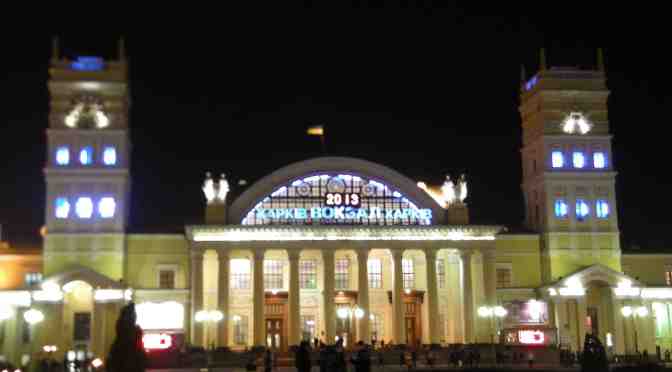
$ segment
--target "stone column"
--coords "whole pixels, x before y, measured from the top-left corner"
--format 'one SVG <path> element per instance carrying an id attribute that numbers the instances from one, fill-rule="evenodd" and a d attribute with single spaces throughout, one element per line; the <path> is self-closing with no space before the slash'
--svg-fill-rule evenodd
<path id="1" fill-rule="evenodd" d="M 621 311 L 621 304 L 619 300 L 614 297 L 613 289 L 611 294 L 612 300 L 610 305 L 611 309 L 609 312 L 612 319 L 613 327 L 613 334 L 612 338 L 613 342 L 614 353 L 618 355 L 622 355 L 626 353 L 625 346 L 625 335 L 623 323 L 624 321 Z"/>
<path id="2" fill-rule="evenodd" d="M 393 314 L 394 318 L 393 325 L 395 340 L 395 342 L 399 344 L 406 343 L 405 330 L 405 316 L 403 302 L 403 279 L 402 266 L 403 250 L 399 249 L 391 249 L 390 251 L 392 255 L 394 275 L 393 280 Z"/>
<path id="3" fill-rule="evenodd" d="M 218 298 L 219 310 L 224 314 L 224 318 L 218 324 L 218 342 L 219 346 L 228 346 L 228 327 L 231 316 L 229 312 L 229 292 L 230 284 L 229 286 L 230 274 L 230 261 L 229 252 L 225 250 L 219 250 L 218 253 L 219 268 L 218 279 Z"/>
<path id="4" fill-rule="evenodd" d="M 427 297 L 428 315 L 429 337 L 431 344 L 440 344 L 440 325 L 438 324 L 439 316 L 438 295 L 436 265 L 436 252 L 432 249 L 426 249 L 425 253 L 427 269 L 426 268 L 427 280 Z"/>
<path id="5" fill-rule="evenodd" d="M 368 272 L 368 266 L 369 248 L 361 248 L 357 250 L 358 270 L 358 307 L 364 311 L 364 316 L 358 320 L 359 329 L 358 330 L 358 338 L 366 343 L 370 343 L 370 312 L 369 295 Z"/>
<path id="6" fill-rule="evenodd" d="M 586 326 L 587 306 L 585 296 L 583 297 L 577 298 L 576 302 L 577 310 L 577 330 L 578 336 L 577 345 L 579 349 L 583 350 L 583 344 L 585 339 L 586 331 Z"/>
<path id="7" fill-rule="evenodd" d="M 569 335 L 568 322 L 566 302 L 560 298 L 556 298 L 553 299 L 555 314 L 554 312 L 555 321 L 557 329 L 557 341 L 558 345 L 566 343 L 569 339 Z"/>
<path id="8" fill-rule="evenodd" d="M 265 298 L 264 277 L 263 268 L 264 254 L 265 254 L 264 250 L 258 249 L 253 251 L 253 273 L 254 277 L 253 284 L 254 288 L 253 293 L 253 337 L 255 346 L 261 346 L 265 345 L 265 331 L 264 326 L 265 322 L 264 315 Z"/>
<path id="9" fill-rule="evenodd" d="M 191 253 L 191 304 L 192 338 L 192 343 L 195 345 L 203 346 L 203 324 L 199 322 L 194 322 L 195 313 L 203 309 L 203 251 L 197 248 L 192 248 Z"/>
<path id="10" fill-rule="evenodd" d="M 299 271 L 299 266 L 300 250 L 288 250 L 287 252 L 289 260 L 289 291 L 288 295 L 289 307 L 288 345 L 298 345 L 301 340 L 300 307 L 300 294 Z"/>
<path id="11" fill-rule="evenodd" d="M 323 284 L 324 324 L 326 343 L 329 344 L 334 342 L 336 334 L 336 324 L 334 299 L 335 283 L 335 266 L 334 251 L 327 248 L 322 250 L 323 264 Z"/>
<path id="12" fill-rule="evenodd" d="M 470 251 L 462 251 L 461 253 L 462 267 L 463 303 L 464 334 L 464 343 L 471 343 L 475 341 L 474 318 L 475 316 L 472 275 L 472 266 L 471 262 L 472 254 Z"/>
<path id="13" fill-rule="evenodd" d="M 92 345 L 92 350 L 95 356 L 102 358 L 106 357 L 107 353 L 105 349 L 105 304 L 100 302 L 94 302 L 93 307 L 93 319 L 92 336 L 93 340 Z"/>

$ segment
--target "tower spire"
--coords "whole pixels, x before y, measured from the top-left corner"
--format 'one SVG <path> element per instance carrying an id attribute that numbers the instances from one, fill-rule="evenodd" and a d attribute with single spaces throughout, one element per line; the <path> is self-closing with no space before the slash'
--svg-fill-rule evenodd
<path id="1" fill-rule="evenodd" d="M 125 41 L 123 36 L 119 38 L 118 45 L 118 57 L 119 61 L 124 61 L 126 60 Z"/>
<path id="2" fill-rule="evenodd" d="M 547 69 L 546 56 L 545 52 L 545 48 L 541 48 L 540 51 L 540 65 L 539 69 L 542 71 L 543 71 Z"/>
<path id="3" fill-rule="evenodd" d="M 59 40 L 58 36 L 53 36 L 52 39 L 52 55 L 51 57 L 52 61 L 58 61 L 60 58 L 60 53 Z"/>
<path id="4" fill-rule="evenodd" d="M 603 52 L 603 48 L 598 48 L 597 51 L 597 69 L 602 72 L 605 71 L 604 58 Z"/>

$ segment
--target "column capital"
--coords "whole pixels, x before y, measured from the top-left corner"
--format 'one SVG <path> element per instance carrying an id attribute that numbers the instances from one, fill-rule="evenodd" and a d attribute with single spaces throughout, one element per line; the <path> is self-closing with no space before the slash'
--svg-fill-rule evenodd
<path id="1" fill-rule="evenodd" d="M 369 255 L 371 250 L 369 247 L 358 247 L 360 248 L 356 248 L 355 251 L 358 257 L 362 257 L 363 256 L 367 258 L 368 258 Z"/>
<path id="2" fill-rule="evenodd" d="M 401 260 L 403 256 L 404 250 L 405 249 L 400 248 L 397 248 L 393 249 L 389 249 L 389 251 L 393 259 L 397 259 Z"/>
<path id="3" fill-rule="evenodd" d="M 200 248 L 196 248 L 192 247 L 190 251 L 190 255 L 192 260 L 203 260 L 204 256 L 204 250 Z"/>
<path id="4" fill-rule="evenodd" d="M 300 257 L 301 250 L 299 249 L 288 249 L 286 250 L 288 258 L 291 261 L 298 261 Z"/>
<path id="5" fill-rule="evenodd" d="M 473 249 L 462 249 L 458 251 L 459 256 L 464 260 L 465 259 L 471 259 L 473 256 L 475 252 L 475 250 Z"/>
<path id="6" fill-rule="evenodd" d="M 435 249 L 427 248 L 424 249 L 423 249 L 425 256 L 426 260 L 436 260 L 437 254 L 437 253 Z"/>
<path id="7" fill-rule="evenodd" d="M 251 251 L 254 259 L 257 260 L 263 260 L 265 256 L 265 249 L 261 248 L 256 248 Z"/>
<path id="8" fill-rule="evenodd" d="M 218 260 L 230 259 L 229 258 L 230 253 L 228 249 L 218 249 L 217 252 Z"/>
<path id="9" fill-rule="evenodd" d="M 323 249 L 322 248 L 321 253 L 323 260 L 326 259 L 331 259 L 333 260 L 335 256 L 335 251 L 331 249 L 327 248 L 328 249 Z"/>

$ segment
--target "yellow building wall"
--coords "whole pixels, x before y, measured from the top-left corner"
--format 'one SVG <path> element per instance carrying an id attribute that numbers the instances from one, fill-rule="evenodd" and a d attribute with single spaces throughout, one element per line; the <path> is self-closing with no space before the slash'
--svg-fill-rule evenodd
<path id="1" fill-rule="evenodd" d="M 6 251 L 0 251 L 0 290 L 17 289 L 25 287 L 25 277 L 27 273 L 42 273 L 42 259 L 41 252 L 37 250 L 29 252 L 21 252 L 17 250 L 8 250 Z"/>
<path id="2" fill-rule="evenodd" d="M 44 275 L 48 276 L 70 270 L 77 267 L 87 267 L 114 280 L 121 280 L 124 276 L 124 254 L 127 237 L 123 234 L 47 234 L 44 243 Z"/>
<path id="3" fill-rule="evenodd" d="M 164 267 L 176 269 L 175 284 L 175 289 L 184 289 L 189 287 L 189 269 L 190 261 L 188 245 L 184 235 L 174 234 L 135 234 L 127 236 L 127 253 L 126 284 L 133 288 L 151 289 L 159 287 L 158 277 L 159 269 Z"/>
<path id="4" fill-rule="evenodd" d="M 496 253 L 496 260 L 498 264 L 511 264 L 512 270 L 512 287 L 523 287 L 527 288 L 540 286 L 542 283 L 542 274 L 540 244 L 539 236 L 535 234 L 519 235 L 499 235 L 495 241 Z"/>
<path id="5" fill-rule="evenodd" d="M 663 286 L 667 285 L 665 279 L 665 271 L 672 271 L 672 254 L 622 254 L 622 269 L 625 274 L 641 281 L 649 286 Z"/>

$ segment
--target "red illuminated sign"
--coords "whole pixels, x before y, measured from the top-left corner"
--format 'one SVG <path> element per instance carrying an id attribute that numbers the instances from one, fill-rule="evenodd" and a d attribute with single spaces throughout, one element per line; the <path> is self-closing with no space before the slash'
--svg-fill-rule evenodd
<path id="1" fill-rule="evenodd" d="M 518 339 L 521 344 L 525 344 L 536 345 L 543 344 L 545 340 L 545 336 L 543 331 L 535 330 L 518 330 Z"/>
<path id="2" fill-rule="evenodd" d="M 171 335 L 164 333 L 158 334 L 147 334 L 143 335 L 143 339 L 142 340 L 144 348 L 148 350 L 164 350 L 170 348 L 172 345 L 172 339 Z"/>

